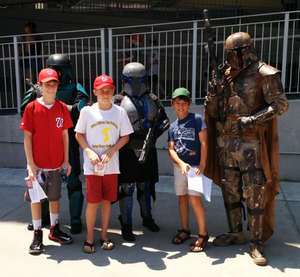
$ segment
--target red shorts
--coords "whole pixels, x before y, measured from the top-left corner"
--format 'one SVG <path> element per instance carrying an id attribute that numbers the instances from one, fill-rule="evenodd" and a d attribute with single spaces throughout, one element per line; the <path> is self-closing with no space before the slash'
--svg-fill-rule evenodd
<path id="1" fill-rule="evenodd" d="M 107 200 L 112 202 L 117 200 L 118 177 L 118 174 L 110 174 L 102 176 L 92 175 L 85 175 L 86 181 L 86 196 L 87 202 L 92 203 L 98 203 L 102 201 L 103 200 Z"/>

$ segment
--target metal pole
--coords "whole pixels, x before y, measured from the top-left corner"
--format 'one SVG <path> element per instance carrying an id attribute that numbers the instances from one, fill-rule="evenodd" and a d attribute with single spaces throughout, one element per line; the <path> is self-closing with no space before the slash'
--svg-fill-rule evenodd
<path id="1" fill-rule="evenodd" d="M 106 58 L 104 57 L 106 57 L 105 46 L 105 31 L 102 27 L 101 32 L 101 59 L 102 73 L 100 74 L 105 74 L 106 72 L 106 61 L 105 63 Z"/>
<path id="2" fill-rule="evenodd" d="M 108 33 L 109 49 L 109 74 L 112 79 L 113 77 L 113 52 L 112 54 L 113 50 L 112 35 L 112 29 L 110 28 L 108 29 Z"/>
<path id="3" fill-rule="evenodd" d="M 196 75 L 197 69 L 196 71 L 197 61 L 197 21 L 194 21 L 193 26 L 193 49 L 192 66 L 192 103 L 195 103 L 196 93 Z"/>
<path id="4" fill-rule="evenodd" d="M 17 36 L 15 36 L 13 37 L 14 47 L 14 62 L 15 66 L 16 84 L 17 104 L 17 110 L 20 115 L 21 109 L 21 95 L 20 78 L 20 73 L 19 56 L 18 49 Z"/>
<path id="5" fill-rule="evenodd" d="M 285 15 L 284 29 L 283 40 L 283 46 L 282 63 L 282 72 L 281 79 L 283 87 L 284 88 L 285 88 L 286 74 L 287 56 L 288 42 L 289 24 L 289 12 L 286 12 Z"/>

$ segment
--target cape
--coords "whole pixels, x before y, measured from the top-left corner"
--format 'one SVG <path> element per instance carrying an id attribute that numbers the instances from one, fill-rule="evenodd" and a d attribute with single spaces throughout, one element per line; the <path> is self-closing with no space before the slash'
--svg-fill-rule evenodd
<path id="1" fill-rule="evenodd" d="M 260 142 L 261 162 L 266 180 L 265 186 L 264 205 L 264 215 L 263 240 L 266 241 L 271 237 L 274 231 L 274 219 L 275 197 L 279 192 L 279 147 L 277 123 L 277 119 L 276 117 L 263 123 L 263 125 L 258 128 L 258 138 Z M 208 135 L 208 150 L 206 167 L 205 171 L 205 175 L 213 180 L 216 185 L 221 186 L 220 177 L 220 168 L 218 162 L 216 148 L 217 144 L 216 141 L 217 137 L 216 130 L 216 120 L 210 117 L 206 111 L 204 111 L 204 117 L 206 122 Z"/>

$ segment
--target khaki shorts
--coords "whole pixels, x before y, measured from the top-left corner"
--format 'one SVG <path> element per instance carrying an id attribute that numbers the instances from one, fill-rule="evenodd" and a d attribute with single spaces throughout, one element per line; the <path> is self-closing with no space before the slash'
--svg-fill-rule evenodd
<path id="1" fill-rule="evenodd" d="M 188 183 L 187 176 L 182 174 L 181 171 L 180 167 L 178 165 L 174 163 L 174 186 L 175 192 L 177 196 L 185 195 L 189 195 L 200 196 L 200 192 L 199 192 L 192 190 L 188 190 Z"/>
<path id="2" fill-rule="evenodd" d="M 44 177 L 44 182 L 41 186 L 47 196 L 49 201 L 58 201 L 61 197 L 61 175 L 59 170 L 55 170 L 51 171 L 45 171 L 41 174 L 44 174 L 45 178 Z M 26 201 L 30 201 L 29 193 L 27 189 L 25 197 L 24 195 L 24 197 Z"/>

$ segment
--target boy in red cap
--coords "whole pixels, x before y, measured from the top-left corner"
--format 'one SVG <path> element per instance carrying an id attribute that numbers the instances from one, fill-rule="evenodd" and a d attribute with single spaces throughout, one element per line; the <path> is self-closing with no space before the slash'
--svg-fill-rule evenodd
<path id="1" fill-rule="evenodd" d="M 86 178 L 86 193 L 87 205 L 86 212 L 87 238 L 83 245 L 83 251 L 87 253 L 95 253 L 94 238 L 94 229 L 97 213 L 97 207 L 101 201 L 101 230 L 101 247 L 106 250 L 110 250 L 114 247 L 114 243 L 108 238 L 107 232 L 111 210 L 111 202 L 117 201 L 117 180 L 119 172 L 119 149 L 123 147 L 129 140 L 129 134 L 134 132 L 126 112 L 123 108 L 112 103 L 112 98 L 115 90 L 115 86 L 110 76 L 106 75 L 102 75 L 95 78 L 93 94 L 97 97 L 97 102 L 91 106 L 87 106 L 82 109 L 75 129 L 76 135 L 78 142 L 84 151 L 84 174 Z"/>
<path id="2" fill-rule="evenodd" d="M 56 93 L 59 82 L 58 74 L 54 69 L 47 68 L 40 71 L 38 78 L 38 83 L 42 90 L 42 96 L 31 102 L 26 106 L 20 126 L 20 129 L 24 130 L 24 145 L 27 164 L 28 178 L 29 182 L 36 180 L 38 172 L 44 177 L 42 186 L 49 200 L 51 229 L 50 230 L 49 239 L 64 244 L 72 243 L 72 238 L 60 230 L 58 222 L 59 208 L 59 201 L 61 194 L 61 181 L 60 172 L 62 167 L 67 167 L 67 175 L 70 174 L 71 168 L 68 158 L 68 128 L 73 126 L 67 106 L 55 98 Z M 31 203 L 32 220 L 34 229 L 34 238 L 29 249 L 29 254 L 40 254 L 43 250 L 41 223 L 41 202 L 36 203 Z"/>

